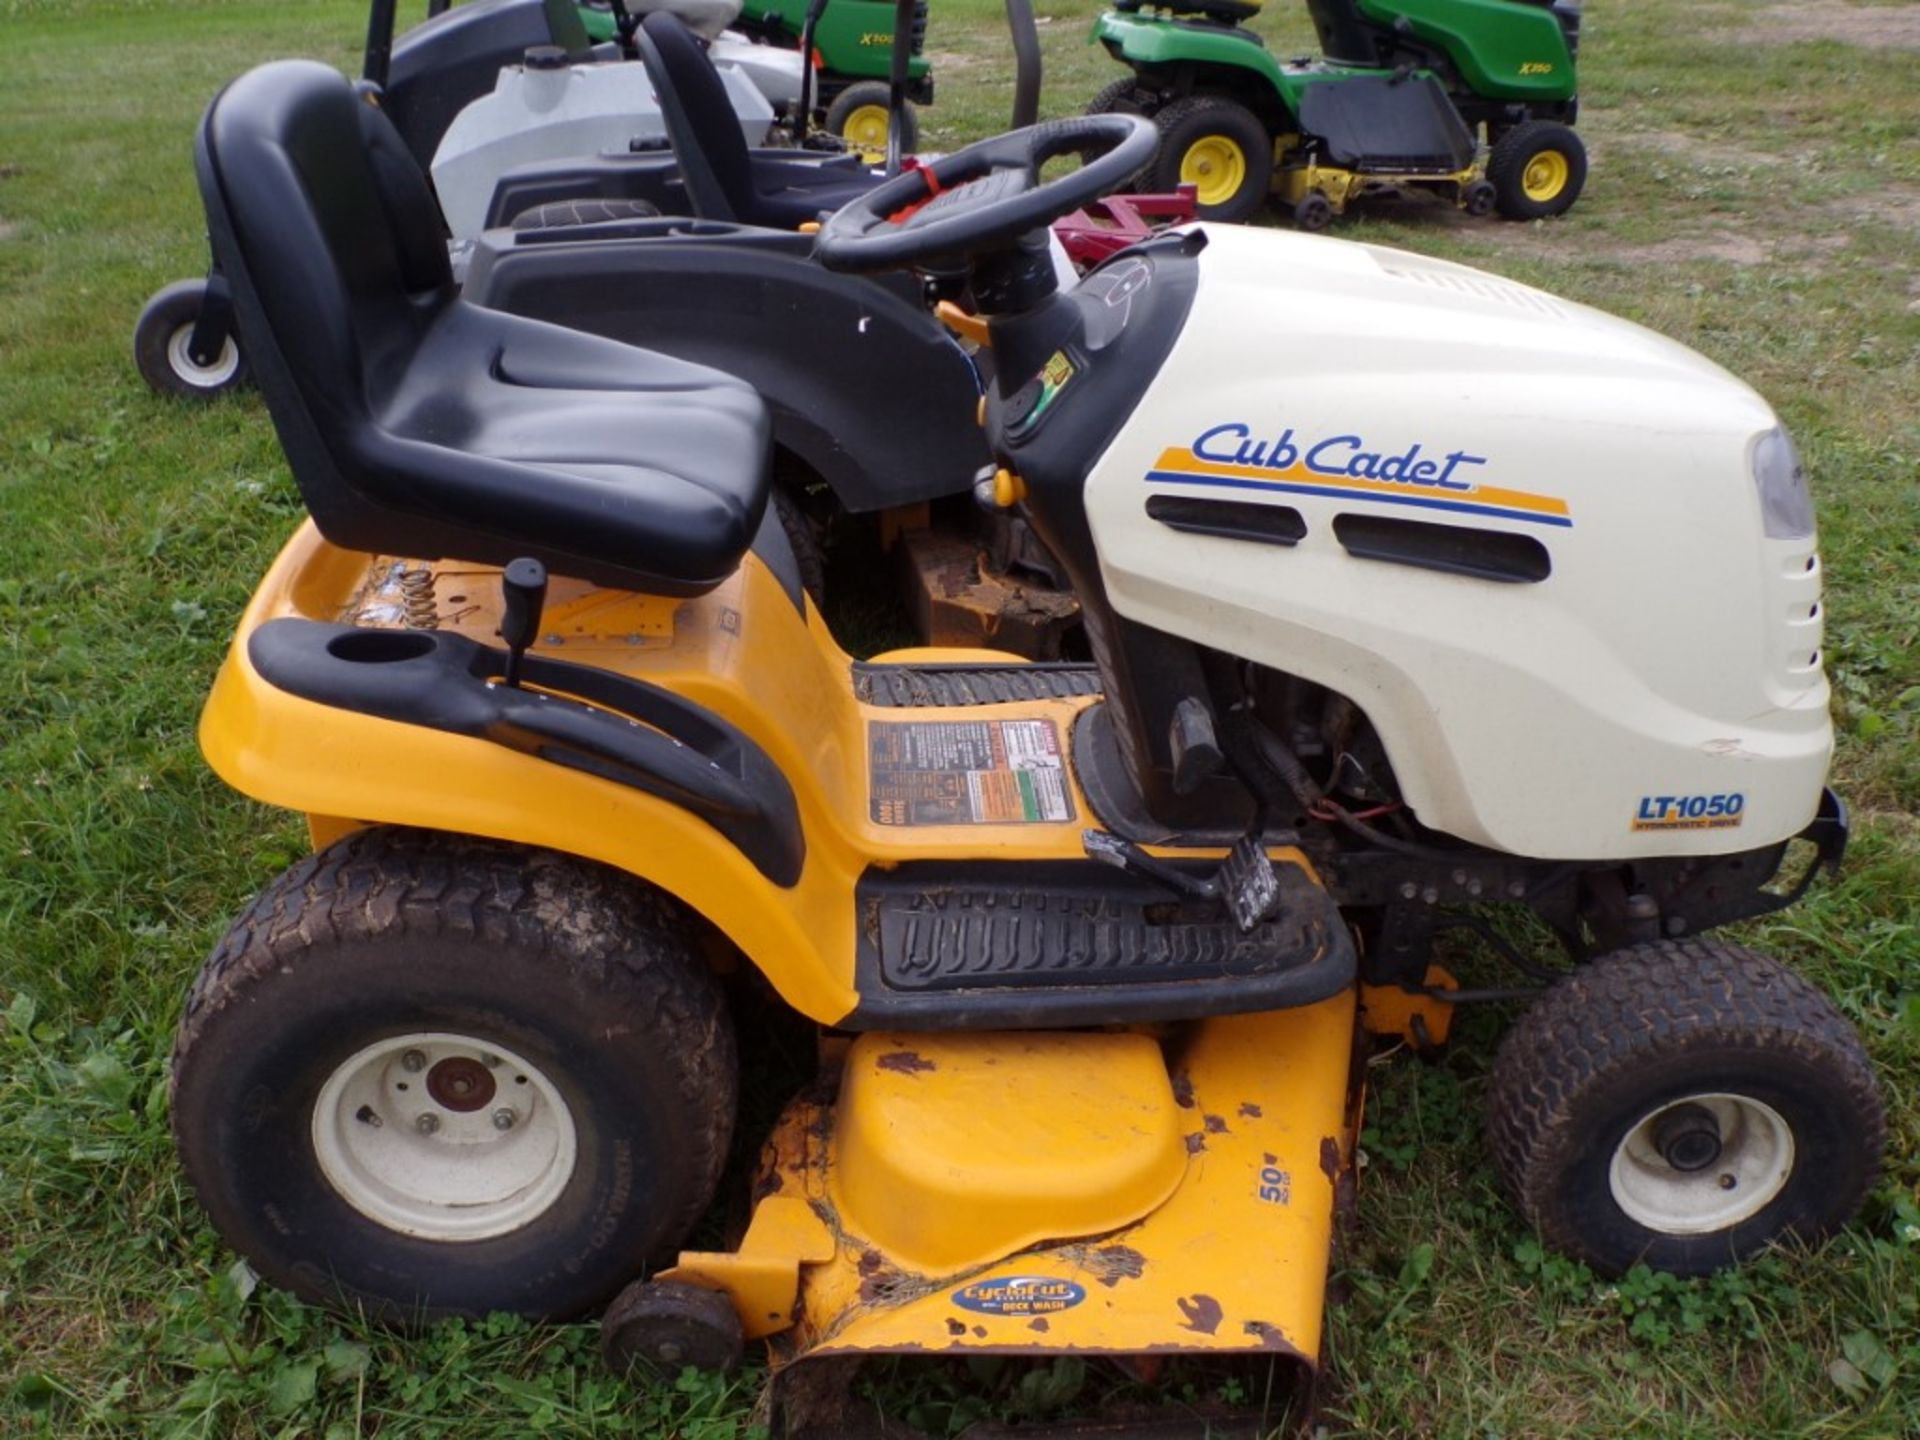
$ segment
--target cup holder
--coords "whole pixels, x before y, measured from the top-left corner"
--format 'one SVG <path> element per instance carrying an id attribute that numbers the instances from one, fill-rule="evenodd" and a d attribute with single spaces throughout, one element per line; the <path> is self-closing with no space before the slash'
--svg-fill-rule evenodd
<path id="1" fill-rule="evenodd" d="M 337 634 L 327 642 L 326 651 L 333 658 L 355 664 L 388 664 L 421 658 L 436 650 L 436 641 L 432 636 L 415 631 L 399 631 L 356 629 Z"/>

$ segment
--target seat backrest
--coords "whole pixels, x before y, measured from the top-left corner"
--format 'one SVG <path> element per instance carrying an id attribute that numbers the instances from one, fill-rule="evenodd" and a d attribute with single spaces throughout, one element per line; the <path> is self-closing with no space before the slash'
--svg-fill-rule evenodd
<path id="1" fill-rule="evenodd" d="M 199 131 L 195 156 L 215 260 L 232 287 L 242 344 L 278 428 L 297 482 L 318 524 L 329 534 L 354 531 L 352 474 L 336 438 L 371 420 L 373 398 L 396 387 L 429 324 L 455 297 L 441 219 L 421 171 L 397 133 L 334 69 L 311 61 L 286 61 L 258 68 L 231 84 L 210 107 Z"/>
<path id="2" fill-rule="evenodd" d="M 735 571 L 761 520 L 767 497 L 767 411 L 750 386 L 714 371 L 570 329 L 471 305 L 456 296 L 437 209 L 404 142 L 337 71 L 309 61 L 264 65 L 230 85 L 211 105 L 196 142 L 196 161 L 215 261 L 228 280 L 240 336 L 310 514 L 327 540 L 346 549 L 496 564 L 531 555 L 558 573 L 609 586 L 673 595 L 703 594 Z"/>
<path id="3" fill-rule="evenodd" d="M 428 165 L 452 121 L 469 104 L 494 90 L 502 67 L 519 64 L 529 47 L 551 45 L 564 49 L 575 64 L 592 59 L 592 40 L 572 0 L 469 0 L 444 11 L 402 34 L 394 44 L 385 84 L 388 108 L 395 124 L 421 165 Z"/>
<path id="4" fill-rule="evenodd" d="M 1324 56 L 1333 61 L 1373 66 L 1382 63 L 1380 28 L 1365 16 L 1357 0 L 1308 0 L 1308 6 Z"/>
<path id="5" fill-rule="evenodd" d="M 697 38 L 676 15 L 659 11 L 645 16 L 635 38 L 662 108 L 663 118 L 693 210 L 704 219 L 753 222 L 756 207 L 750 151 L 723 81 Z"/>

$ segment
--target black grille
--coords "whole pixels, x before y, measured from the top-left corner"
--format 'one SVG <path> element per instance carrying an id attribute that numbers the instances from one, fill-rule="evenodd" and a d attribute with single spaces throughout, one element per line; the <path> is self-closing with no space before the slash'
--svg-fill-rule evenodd
<path id="1" fill-rule="evenodd" d="M 925 43 L 929 9 L 928 0 L 916 0 L 913 13 L 911 51 L 917 56 L 923 52 Z"/>

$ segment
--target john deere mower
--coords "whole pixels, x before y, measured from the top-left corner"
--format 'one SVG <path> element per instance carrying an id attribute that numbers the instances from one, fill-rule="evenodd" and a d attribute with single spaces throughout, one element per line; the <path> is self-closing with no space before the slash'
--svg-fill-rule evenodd
<path id="1" fill-rule="evenodd" d="M 885 0 L 832 0 L 813 28 L 810 50 L 817 63 L 816 80 L 825 129 L 846 139 L 850 147 L 870 156 L 883 156 L 887 148 L 891 67 L 895 38 L 896 7 Z M 917 116 L 913 107 L 934 102 L 933 69 L 925 54 L 928 0 L 916 0 L 912 10 L 906 74 L 906 106 L 902 109 L 903 147 L 911 151 L 917 140 Z M 801 45 L 806 31 L 809 0 L 745 0 L 737 27 L 748 35 L 779 45 Z"/>
<path id="2" fill-rule="evenodd" d="M 841 137 L 851 149 L 870 158 L 884 157 L 889 139 L 890 60 L 893 50 L 894 7 L 883 0 L 834 0 L 823 9 L 815 0 L 744 0 L 744 4 L 729 4 L 728 30 L 748 39 L 786 50 L 798 49 L 814 65 L 812 116 L 830 133 Z M 902 120 L 905 147 L 911 151 L 917 141 L 917 116 L 913 106 L 933 103 L 932 68 L 924 53 L 927 0 L 918 0 L 914 12 L 908 63 L 908 102 Z M 580 10 L 590 32 L 599 40 L 616 39 L 619 24 L 611 0 L 583 0 Z"/>
<path id="3" fill-rule="evenodd" d="M 1279 60 L 1247 23 L 1259 10 L 1258 0 L 1118 0 L 1095 22 L 1094 35 L 1132 74 L 1111 84 L 1088 107 L 1090 113 L 1132 113 L 1154 119 L 1162 144 L 1144 178 L 1149 189 L 1196 184 L 1203 218 L 1244 221 L 1273 196 L 1290 206 L 1301 229 L 1322 230 L 1356 198 L 1386 190 L 1425 189 L 1449 198 L 1470 213 L 1532 220 L 1564 213 L 1577 199 L 1588 171 L 1585 150 L 1574 129 L 1581 0 L 1307 0 L 1323 53 Z M 1489 149 L 1484 169 L 1478 161 L 1482 134 Z"/>
<path id="4" fill-rule="evenodd" d="M 1701 1272 L 1844 1224 L 1874 1181 L 1885 1125 L 1875 1079 L 1852 1028 L 1812 984 L 1713 928 L 1787 906 L 1844 853 L 1847 813 L 1824 784 L 1831 748 L 1817 547 L 1804 474 L 1778 418 L 1752 390 L 1668 340 L 1496 277 L 1374 246 L 1204 223 L 1131 248 L 1064 288 L 1045 231 L 1151 161 L 1161 137 L 1138 116 L 1080 117 L 985 140 L 852 199 L 819 232 L 818 261 L 840 272 L 965 272 L 995 364 L 982 418 L 995 502 L 1023 514 L 1075 583 L 1094 643 L 1092 665 L 1022 665 L 976 651 L 920 649 L 853 661 L 807 596 L 769 500 L 770 415 L 753 388 L 714 369 L 472 304 L 457 293 L 420 171 L 373 160 L 354 88 L 327 66 L 287 61 L 243 76 L 212 104 L 196 147 L 210 234 L 261 389 L 309 514 L 256 590 L 204 710 L 200 740 L 214 770 L 249 796 L 306 814 L 315 848 L 244 911 L 192 987 L 174 1050 L 171 1119 L 186 1173 L 221 1234 L 275 1285 L 381 1316 L 600 1313 L 615 1363 L 730 1365 L 750 1338 L 770 1347 L 777 1414 L 797 1423 L 866 1355 L 1208 1357 L 1318 1364 L 1328 1245 L 1350 1186 L 1367 1037 L 1440 1044 L 1461 1006 L 1526 999 L 1490 1077 L 1493 1160 L 1526 1221 L 1595 1268 Z M 819 1070 L 766 1135 L 744 1223 L 722 1243 L 687 1250 L 735 1128 L 738 1058 L 728 987 L 816 1028 Z M 1515 985 L 1463 987 L 1440 966 L 1439 936 L 1478 926 L 1517 973 Z M 1530 953 L 1487 922 L 1502 906 L 1557 939 Z"/>

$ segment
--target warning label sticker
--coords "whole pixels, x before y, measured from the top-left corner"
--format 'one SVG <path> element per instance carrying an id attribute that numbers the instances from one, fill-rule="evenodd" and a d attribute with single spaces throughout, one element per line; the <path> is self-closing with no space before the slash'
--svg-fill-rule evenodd
<path id="1" fill-rule="evenodd" d="M 1059 733 L 1052 720 L 1004 720 L 972 722 L 869 722 L 871 816 L 877 824 L 911 826 L 1073 821 L 1074 809 L 1068 792 Z"/>

